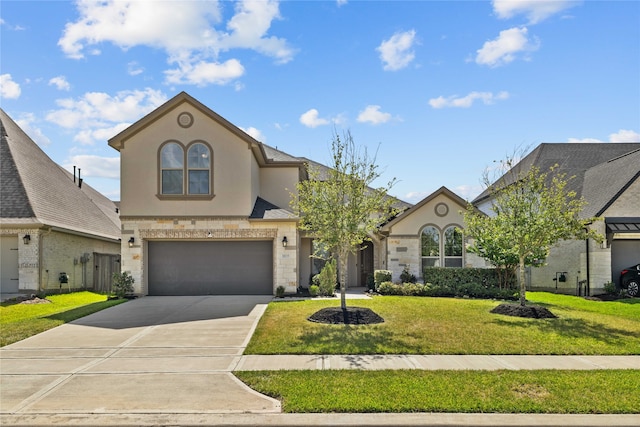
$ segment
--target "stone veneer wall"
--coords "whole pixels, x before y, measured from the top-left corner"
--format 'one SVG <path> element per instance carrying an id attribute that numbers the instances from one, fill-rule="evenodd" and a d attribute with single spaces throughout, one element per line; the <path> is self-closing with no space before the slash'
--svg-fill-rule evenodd
<path id="1" fill-rule="evenodd" d="M 235 239 L 246 240 L 256 239 L 273 240 L 274 270 L 273 290 L 282 285 L 287 293 L 295 293 L 298 286 L 298 270 L 297 223 L 277 221 L 250 221 L 245 218 L 181 218 L 177 219 L 157 218 L 131 218 L 121 217 L 122 227 L 122 271 L 129 271 L 135 281 L 134 285 L 135 293 L 139 295 L 146 295 L 148 291 L 145 266 L 146 246 L 145 241 L 151 239 L 176 240 L 197 240 L 218 239 L 231 240 Z M 289 245 L 284 249 L 281 242 L 286 235 Z M 129 237 L 134 237 L 135 243 L 131 249 L 128 244 Z"/>

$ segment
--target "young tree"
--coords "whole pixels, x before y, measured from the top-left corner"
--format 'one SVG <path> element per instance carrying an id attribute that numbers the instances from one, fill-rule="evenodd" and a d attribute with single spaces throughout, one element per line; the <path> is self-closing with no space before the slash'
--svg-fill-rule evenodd
<path id="1" fill-rule="evenodd" d="M 540 266 L 549 255 L 549 249 L 561 240 L 594 238 L 598 242 L 602 241 L 602 236 L 587 226 L 597 218 L 582 219 L 578 216 L 586 203 L 583 198 L 577 198 L 576 192 L 568 189 L 567 185 L 570 179 L 564 174 L 557 172 L 557 166 L 552 167 L 548 172 L 542 172 L 538 167 L 532 167 L 524 173 L 516 173 L 511 166 L 513 162 L 507 161 L 508 171 L 505 176 L 491 187 L 491 213 L 485 215 L 469 204 L 465 214 L 465 232 L 475 240 L 470 250 L 487 258 L 492 262 L 508 265 L 515 262 L 519 268 L 520 304 L 524 307 L 526 299 L 526 290 L 524 276 L 526 266 Z"/>
<path id="2" fill-rule="evenodd" d="M 366 149 L 357 149 L 350 132 L 345 132 L 343 140 L 334 132 L 331 148 L 332 154 L 332 165 L 324 172 L 307 164 L 308 179 L 297 183 L 297 196 L 292 198 L 292 207 L 301 219 L 299 228 L 308 231 L 319 244 L 318 247 L 326 249 L 337 261 L 341 294 L 341 308 L 346 310 L 346 301 L 347 263 L 349 254 L 356 254 L 360 249 L 363 242 L 370 241 L 370 236 L 381 223 L 396 213 L 393 204 L 395 200 L 386 194 L 396 181 L 392 179 L 385 187 L 373 189 L 368 186 L 380 176 L 374 157 L 369 156 Z"/>

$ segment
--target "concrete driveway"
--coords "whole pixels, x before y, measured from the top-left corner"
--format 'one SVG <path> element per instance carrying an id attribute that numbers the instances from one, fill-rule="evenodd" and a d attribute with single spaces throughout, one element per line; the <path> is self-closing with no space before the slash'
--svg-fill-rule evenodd
<path id="1" fill-rule="evenodd" d="M 280 402 L 254 392 L 239 381 L 230 373 L 236 365 L 258 321 L 271 297 L 267 296 L 202 296 L 198 297 L 144 297 L 105 310 L 0 349 L 0 413 L 19 417 L 40 414 L 195 413 L 280 413 Z"/>

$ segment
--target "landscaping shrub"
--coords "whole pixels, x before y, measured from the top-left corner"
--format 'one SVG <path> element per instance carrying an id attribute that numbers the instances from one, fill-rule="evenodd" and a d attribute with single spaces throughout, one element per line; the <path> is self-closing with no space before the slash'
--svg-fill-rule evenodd
<path id="1" fill-rule="evenodd" d="M 319 274 L 319 294 L 323 296 L 333 296 L 337 285 L 337 274 L 336 263 L 335 259 L 331 259 L 331 260 L 327 262 Z"/>
<path id="2" fill-rule="evenodd" d="M 315 297 L 319 295 L 319 286 L 315 285 L 311 285 L 309 288 L 309 293 L 311 297 Z"/>
<path id="3" fill-rule="evenodd" d="M 617 289 L 615 284 L 613 282 L 609 281 L 609 282 L 604 283 L 604 290 L 606 294 L 611 295 L 615 295 L 619 293 L 618 289 Z"/>
<path id="4" fill-rule="evenodd" d="M 367 274 L 366 284 L 369 291 L 375 291 L 375 282 L 374 275 L 372 274 Z"/>
<path id="5" fill-rule="evenodd" d="M 425 284 L 413 283 L 395 284 L 391 282 L 382 282 L 379 287 L 378 292 L 383 295 L 410 296 L 450 297 L 463 297 L 489 299 L 518 300 L 519 294 L 514 290 L 510 290 L 495 288 L 490 288 L 475 284 L 463 284 L 456 286 L 439 286 L 427 283 Z"/>
<path id="6" fill-rule="evenodd" d="M 485 287 L 490 288 L 517 289 L 516 276 L 508 273 L 504 269 L 494 268 L 456 268 L 434 267 L 425 267 L 423 271 L 424 282 L 439 286 L 457 286 L 462 283 L 476 283 Z M 505 277 L 509 278 L 506 286 L 501 286 L 501 282 Z"/>
<path id="7" fill-rule="evenodd" d="M 284 297 L 285 291 L 285 287 L 281 285 L 276 288 L 276 296 L 281 298 Z"/>
<path id="8" fill-rule="evenodd" d="M 112 276 L 112 292 L 119 298 L 124 298 L 129 295 L 132 295 L 134 291 L 133 285 L 135 280 L 134 279 L 129 272 L 114 272 Z"/>
<path id="9" fill-rule="evenodd" d="M 374 273 L 374 277 L 375 289 L 378 289 L 380 285 L 384 282 L 390 282 L 392 279 L 392 275 L 391 271 L 387 270 L 375 270 Z"/>
<path id="10" fill-rule="evenodd" d="M 410 268 L 407 264 L 403 269 L 403 270 L 400 276 L 401 283 L 416 283 L 417 281 L 416 276 L 410 272 Z"/>

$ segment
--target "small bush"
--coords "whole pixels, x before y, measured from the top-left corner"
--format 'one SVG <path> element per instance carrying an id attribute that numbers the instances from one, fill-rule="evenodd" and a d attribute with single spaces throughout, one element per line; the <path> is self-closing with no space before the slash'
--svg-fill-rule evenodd
<path id="1" fill-rule="evenodd" d="M 377 286 L 377 290 L 380 294 L 385 295 L 403 295 L 400 285 L 395 284 L 390 281 L 386 281 L 381 283 Z"/>
<path id="2" fill-rule="evenodd" d="M 281 285 L 276 288 L 276 296 L 281 298 L 284 297 L 285 291 L 285 287 Z"/>
<path id="3" fill-rule="evenodd" d="M 333 296 L 337 285 L 337 275 L 336 262 L 334 258 L 325 264 L 319 275 L 319 291 L 320 295 L 325 296 Z"/>
<path id="4" fill-rule="evenodd" d="M 416 283 L 417 281 L 416 276 L 410 272 L 410 266 L 406 265 L 403 269 L 403 270 L 400 276 L 400 279 L 402 283 Z"/>
<path id="5" fill-rule="evenodd" d="M 617 295 L 618 293 L 618 291 L 615 284 L 613 282 L 609 281 L 609 282 L 604 283 L 604 290 L 606 294 L 611 295 Z"/>
<path id="6" fill-rule="evenodd" d="M 368 274 L 367 277 L 366 281 L 367 289 L 370 291 L 375 291 L 375 282 L 374 275 L 372 274 Z"/>
<path id="7" fill-rule="evenodd" d="M 112 292 L 119 298 L 125 298 L 125 297 L 133 294 L 134 290 L 133 285 L 135 281 L 129 272 L 122 272 L 120 273 L 114 272 L 112 276 Z"/>
<path id="8" fill-rule="evenodd" d="M 382 283 L 385 282 L 391 282 L 392 279 L 392 275 L 391 271 L 387 270 L 375 270 L 374 273 L 374 279 L 375 289 L 377 290 Z"/>
<path id="9" fill-rule="evenodd" d="M 309 293 L 311 297 L 315 297 L 319 295 L 319 286 L 315 285 L 311 285 L 309 288 Z"/>
<path id="10" fill-rule="evenodd" d="M 320 275 L 318 274 L 314 274 L 316 275 L 312 275 L 310 279 L 310 285 L 320 286 Z"/>

